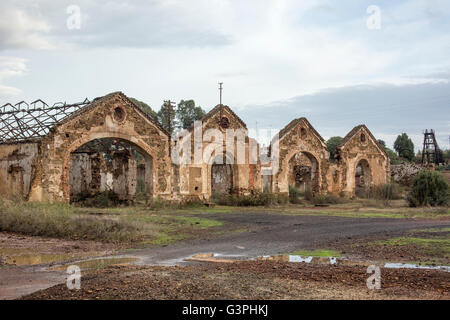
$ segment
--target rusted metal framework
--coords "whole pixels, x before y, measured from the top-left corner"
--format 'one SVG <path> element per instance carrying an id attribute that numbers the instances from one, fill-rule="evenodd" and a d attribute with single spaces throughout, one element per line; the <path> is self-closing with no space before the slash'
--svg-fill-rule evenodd
<path id="1" fill-rule="evenodd" d="M 0 143 L 13 143 L 42 137 L 48 134 L 51 128 L 59 122 L 70 115 L 74 112 L 91 103 L 87 98 L 83 102 L 68 104 L 64 102 L 58 102 L 50 106 L 40 99 L 28 104 L 24 100 L 14 105 L 8 103 L 0 107 Z"/>
<path id="2" fill-rule="evenodd" d="M 444 162 L 442 152 L 437 143 L 434 130 L 432 128 L 429 132 L 427 128 L 424 132 L 424 138 L 422 156 L 422 164 L 429 164 L 433 163 L 439 165 L 439 164 Z"/>

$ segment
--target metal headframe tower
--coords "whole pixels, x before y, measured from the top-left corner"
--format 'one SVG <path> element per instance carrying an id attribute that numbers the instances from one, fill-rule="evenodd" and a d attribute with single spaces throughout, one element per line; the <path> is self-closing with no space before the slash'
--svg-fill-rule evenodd
<path id="1" fill-rule="evenodd" d="M 438 164 L 443 163 L 443 157 L 442 152 L 439 147 L 437 143 L 434 130 L 432 129 L 431 128 L 429 132 L 427 128 L 424 132 L 424 139 L 422 155 L 422 164 L 432 164 L 430 163 Z"/>

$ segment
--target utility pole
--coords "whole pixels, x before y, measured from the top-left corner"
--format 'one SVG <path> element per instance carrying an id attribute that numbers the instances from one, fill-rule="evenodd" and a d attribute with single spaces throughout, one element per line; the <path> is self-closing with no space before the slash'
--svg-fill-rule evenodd
<path id="1" fill-rule="evenodd" d="M 219 86 L 220 98 L 220 105 L 222 105 L 222 94 L 223 86 L 222 88 L 223 82 L 219 82 Z"/>
<path id="2" fill-rule="evenodd" d="M 172 119 L 174 111 L 173 110 L 173 106 L 175 103 L 170 100 L 165 100 L 164 103 L 166 106 L 166 116 L 168 123 L 168 130 L 170 137 L 169 142 L 169 155 L 171 155 L 171 143 L 170 141 L 172 140 L 171 135 L 172 137 L 172 129 L 173 131 L 172 124 Z"/>
<path id="3" fill-rule="evenodd" d="M 168 130 L 171 135 L 173 130 L 172 125 L 172 120 L 174 115 L 174 111 L 173 107 L 175 103 L 170 100 L 165 100 L 164 103 L 166 106 L 166 116 L 168 123 Z"/>

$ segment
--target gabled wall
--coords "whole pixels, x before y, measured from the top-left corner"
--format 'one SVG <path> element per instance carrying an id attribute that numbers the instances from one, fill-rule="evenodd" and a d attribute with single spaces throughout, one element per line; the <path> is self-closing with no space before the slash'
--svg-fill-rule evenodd
<path id="1" fill-rule="evenodd" d="M 315 174 L 317 178 L 317 183 L 313 186 L 315 192 L 326 192 L 328 189 L 326 177 L 328 172 L 329 162 L 329 152 L 327 151 L 325 142 L 305 118 L 300 118 L 293 121 L 280 131 L 279 138 L 279 168 L 272 180 L 273 186 L 271 191 L 281 193 L 289 193 L 289 175 L 290 169 L 289 162 L 294 156 L 300 152 L 306 154 L 316 161 L 317 165 Z"/>
<path id="2" fill-rule="evenodd" d="M 355 127 L 354 132 L 351 132 L 351 136 L 345 138 L 345 142 L 337 148 L 336 153 L 341 177 L 340 180 L 340 187 L 341 191 L 348 195 L 354 195 L 356 185 L 355 182 L 356 167 L 361 160 L 365 160 L 369 164 L 370 172 L 370 184 L 371 186 L 389 183 L 390 179 L 390 164 L 389 157 L 370 132 L 364 125 Z"/>
<path id="3" fill-rule="evenodd" d="M 113 93 L 93 101 L 90 105 L 76 112 L 67 119 L 52 129 L 50 134 L 41 140 L 40 158 L 46 160 L 41 162 L 41 171 L 40 179 L 33 184 L 30 199 L 40 201 L 64 201 L 68 202 L 70 198 L 69 185 L 70 154 L 81 146 L 94 139 L 109 138 L 117 138 L 125 140 L 137 146 L 153 158 L 152 166 L 154 171 L 152 176 L 153 196 L 172 197 L 172 188 L 171 181 L 172 171 L 169 154 L 169 136 L 163 129 L 145 114 L 121 93 Z M 121 108 L 121 112 L 117 112 L 117 108 Z"/>
<path id="4" fill-rule="evenodd" d="M 223 156 L 225 162 L 228 158 L 231 167 L 232 185 L 232 193 L 237 194 L 247 194 L 253 191 L 262 191 L 262 186 L 259 163 L 250 164 L 249 157 L 249 150 L 253 149 L 256 156 L 259 148 L 255 140 L 250 142 L 248 135 L 248 131 L 244 123 L 226 106 L 218 106 L 204 117 L 202 124 L 202 134 L 200 155 L 201 163 L 195 163 L 194 136 L 194 127 L 189 128 L 189 134 L 177 142 L 177 144 L 184 144 L 190 141 L 191 151 L 190 164 L 182 164 L 176 167 L 179 172 L 179 188 L 181 197 L 196 197 L 207 201 L 212 196 L 211 181 L 211 169 L 215 158 Z M 237 144 L 234 145 L 234 157 L 232 152 L 226 149 L 227 129 L 242 130 L 245 135 L 245 140 L 243 145 L 244 159 L 243 163 L 239 164 L 237 157 Z M 217 137 L 207 136 L 208 130 L 214 130 L 222 136 L 220 141 Z M 216 145 L 222 145 L 222 155 L 211 152 Z M 228 123 L 226 127 L 220 125 L 220 117 L 228 119 Z"/>

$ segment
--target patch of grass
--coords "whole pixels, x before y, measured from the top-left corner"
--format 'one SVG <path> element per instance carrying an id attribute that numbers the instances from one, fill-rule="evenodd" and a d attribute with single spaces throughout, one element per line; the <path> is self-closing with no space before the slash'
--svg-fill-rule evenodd
<path id="1" fill-rule="evenodd" d="M 0 231 L 9 231 L 28 235 L 79 240 L 94 240 L 107 242 L 165 244 L 196 235 L 202 230 L 221 227 L 223 223 L 219 221 L 205 217 L 194 216 L 199 213 L 223 213 L 233 211 L 229 208 L 183 207 L 183 209 L 173 208 L 155 211 L 143 206 L 131 207 L 97 208 L 76 207 L 62 203 L 52 204 L 48 203 L 12 202 L 0 201 Z"/>
<path id="2" fill-rule="evenodd" d="M 2 201 L 0 204 L 0 231 L 7 231 L 36 236 L 44 236 L 58 238 L 95 240 L 111 242 L 135 241 L 141 238 L 143 229 L 139 225 L 124 221 L 118 218 L 107 217 L 89 216 L 78 213 L 76 207 L 61 203 L 50 204 L 46 203 L 14 202 L 16 203 Z"/>
<path id="3" fill-rule="evenodd" d="M 340 252 L 334 250 L 318 249 L 316 250 L 300 250 L 292 252 L 286 254 L 293 255 L 305 256 L 322 257 L 340 257 L 342 256 Z"/>
<path id="4" fill-rule="evenodd" d="M 275 209 L 271 208 L 269 212 L 275 212 L 281 214 L 295 215 L 300 214 L 318 216 L 322 215 L 327 216 L 331 216 L 355 218 L 389 218 L 402 219 L 409 218 L 413 219 L 417 218 L 440 219 L 450 217 L 450 211 L 448 207 L 434 208 L 406 208 L 402 207 L 390 208 L 362 208 L 354 204 L 348 204 L 346 205 L 335 205 L 324 208 L 287 207 Z"/>
<path id="5" fill-rule="evenodd" d="M 421 229 L 417 229 L 411 230 L 411 232 L 416 233 L 422 232 L 423 233 L 435 233 L 450 232 L 450 227 L 446 227 L 442 228 L 433 228 Z"/>
<path id="6" fill-rule="evenodd" d="M 157 231 L 155 236 L 146 238 L 141 244 L 144 245 L 166 245 L 195 235 L 200 230 L 211 228 L 217 228 L 223 226 L 222 222 L 212 219 L 201 217 L 180 215 L 172 213 L 168 214 L 162 214 L 149 211 L 143 211 L 136 214 L 127 214 L 124 218 L 128 220 L 144 226 L 151 226 Z"/>
<path id="7" fill-rule="evenodd" d="M 394 238 L 377 242 L 377 243 L 382 244 L 397 246 L 403 246 L 411 244 L 416 244 L 422 246 L 428 246 L 437 244 L 447 246 L 448 246 L 450 250 L 450 239 L 435 239 L 408 237 L 397 237 L 399 238 Z"/>
<path id="8" fill-rule="evenodd" d="M 223 225 L 223 223 L 219 221 L 211 219 L 196 217 L 176 217 L 175 219 L 185 224 L 189 224 L 195 228 L 204 229 L 214 227 L 218 227 Z"/>
<path id="9" fill-rule="evenodd" d="M 405 237 L 399 237 L 386 240 L 378 241 L 371 244 L 374 245 L 400 246 L 405 246 L 412 245 L 418 247 L 423 254 L 432 255 L 438 257 L 450 257 L 450 239 L 446 238 L 445 239 L 429 238 Z"/>

